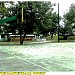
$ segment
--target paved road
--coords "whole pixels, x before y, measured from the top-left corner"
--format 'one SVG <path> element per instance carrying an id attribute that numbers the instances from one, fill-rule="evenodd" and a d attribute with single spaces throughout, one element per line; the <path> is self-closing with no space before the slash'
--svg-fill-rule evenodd
<path id="1" fill-rule="evenodd" d="M 42 44 L 36 44 L 19 46 L 20 45 L 16 46 L 0 46 L 0 71 L 75 71 L 75 55 L 74 57 L 75 49 L 75 43 L 46 43 Z"/>

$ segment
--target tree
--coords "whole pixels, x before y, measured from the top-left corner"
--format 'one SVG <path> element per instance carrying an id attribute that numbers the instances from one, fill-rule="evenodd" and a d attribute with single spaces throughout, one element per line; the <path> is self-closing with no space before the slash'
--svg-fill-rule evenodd
<path id="1" fill-rule="evenodd" d="M 0 17 L 1 19 L 6 18 L 13 15 L 13 7 L 12 6 L 14 5 L 14 2 L 13 1 L 2 1 L 0 2 Z M 5 31 L 5 32 L 10 32 L 12 29 L 10 30 L 10 26 L 8 26 L 10 24 L 11 26 L 13 23 L 11 22 L 0 25 L 3 27 L 4 30 L 3 31 Z M 9 5 L 11 5 L 9 6 Z M 0 27 L 1 28 L 1 27 Z M 2 29 L 1 30 L 2 30 Z"/>
<path id="2" fill-rule="evenodd" d="M 0 19 L 4 18 L 6 15 L 7 10 L 5 6 L 5 2 L 1 1 L 0 2 Z M 0 33 L 2 33 L 2 26 L 0 26 Z"/>
<path id="3" fill-rule="evenodd" d="M 72 32 L 74 28 L 75 30 L 75 4 L 71 4 L 71 5 L 68 12 L 65 14 L 64 15 L 64 21 L 65 27 L 64 28 L 66 29 L 66 33 L 73 34 Z"/>
<path id="4" fill-rule="evenodd" d="M 1 1 L 0 2 L 0 16 L 1 20 L 5 15 L 6 17 L 6 14 L 7 10 L 5 6 L 5 2 Z"/>
<path id="5" fill-rule="evenodd" d="M 56 33 L 57 33 L 58 21 L 58 13 L 57 15 L 55 11 L 54 13 L 48 14 L 48 18 L 46 19 L 49 20 L 45 22 L 47 22 L 46 25 L 48 22 L 48 33 L 50 30 L 51 36 L 51 38 L 53 38 L 53 34 Z M 50 17 L 49 18 L 49 16 L 50 16 Z"/>
<path id="6" fill-rule="evenodd" d="M 48 31 L 49 32 L 53 33 L 51 34 L 55 33 L 55 32 L 57 29 L 57 23 L 58 21 L 57 16 L 58 18 L 57 14 L 52 12 L 53 10 L 52 6 L 54 6 L 55 5 L 50 3 L 52 2 L 34 2 L 32 6 L 35 13 L 35 21 L 34 25 L 35 23 L 34 27 L 34 31 L 38 33 L 42 33 L 43 35 L 47 35 Z"/>
<path id="7" fill-rule="evenodd" d="M 29 21 L 28 23 L 26 23 L 27 25 L 26 26 L 28 26 L 26 30 L 28 30 L 30 33 L 37 32 L 38 34 L 41 33 L 44 34 L 44 35 L 48 33 L 51 30 L 52 33 L 52 30 L 51 29 L 53 29 L 54 31 L 53 32 L 54 32 L 57 26 L 56 22 L 57 23 L 56 21 L 57 21 L 57 14 L 56 13 L 52 13 L 53 10 L 52 6 L 53 6 L 53 4 L 51 4 L 51 2 L 45 2 L 43 1 L 43 2 L 18 2 L 18 4 L 21 7 L 23 6 L 25 10 L 25 16 L 24 16 L 26 20 L 28 19 Z M 29 5 L 31 5 L 32 9 L 31 9 L 31 12 L 29 13 L 27 12 L 26 11 L 28 11 L 29 10 Z M 32 16 L 27 16 L 27 14 L 32 14 Z M 51 21 L 49 19 L 51 19 Z M 31 29 L 30 31 L 29 29 Z M 28 28 L 30 28 L 28 29 Z M 27 17 L 26 16 L 27 16 Z M 28 18 L 29 17 L 29 18 Z"/>
<path id="8" fill-rule="evenodd" d="M 26 31 L 24 32 L 30 33 L 34 33 L 35 32 L 39 34 L 47 35 L 48 32 L 51 32 L 52 36 L 55 32 L 56 34 L 57 28 L 57 24 L 58 20 L 57 17 L 58 17 L 56 13 L 54 12 L 53 14 L 53 7 L 52 6 L 56 5 L 54 4 L 53 4 L 50 2 L 41 1 L 37 2 L 36 1 L 32 2 L 33 1 L 29 2 L 30 1 L 26 2 L 22 1 L 23 2 L 18 1 L 16 5 L 14 2 L 10 1 L 10 2 L 5 2 L 8 4 L 9 3 L 10 5 L 11 6 L 7 7 L 7 17 L 15 15 L 17 15 L 17 10 L 21 9 L 23 6 L 24 10 L 24 23 L 25 29 Z M 9 32 L 15 33 L 15 30 L 18 29 L 19 31 L 20 27 L 20 24 L 17 24 L 17 21 L 15 20 L 7 23 L 10 25 L 6 27 L 5 26 L 6 30 L 9 30 L 6 32 Z M 14 29 L 14 32 L 13 31 Z"/>

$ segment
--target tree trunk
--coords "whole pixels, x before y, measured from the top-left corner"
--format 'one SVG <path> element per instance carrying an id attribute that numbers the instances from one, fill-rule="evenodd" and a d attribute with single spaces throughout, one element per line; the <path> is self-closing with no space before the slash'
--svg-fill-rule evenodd
<path id="1" fill-rule="evenodd" d="M 53 34 L 51 34 L 51 38 L 53 38 Z"/>
<path id="2" fill-rule="evenodd" d="M 20 45 L 22 45 L 25 37 L 26 35 L 25 33 L 23 37 L 21 40 Z"/>

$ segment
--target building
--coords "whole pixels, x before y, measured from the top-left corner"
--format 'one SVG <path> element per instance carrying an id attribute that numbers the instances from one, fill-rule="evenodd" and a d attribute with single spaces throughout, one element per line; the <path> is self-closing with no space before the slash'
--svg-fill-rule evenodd
<path id="1" fill-rule="evenodd" d="M 16 34 L 12 34 L 8 33 L 10 34 L 3 33 L 5 34 L 1 34 L 0 39 L 3 41 L 20 41 L 20 35 Z M 27 34 L 24 40 L 25 41 L 32 41 L 35 37 L 35 35 L 33 34 Z"/>

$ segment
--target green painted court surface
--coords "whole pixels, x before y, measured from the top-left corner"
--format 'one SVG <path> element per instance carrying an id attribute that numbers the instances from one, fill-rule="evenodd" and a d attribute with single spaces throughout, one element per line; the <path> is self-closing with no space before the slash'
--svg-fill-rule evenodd
<path id="1" fill-rule="evenodd" d="M 9 46 L 0 46 L 0 71 L 49 71 L 47 72 L 56 71 L 75 71 L 75 54 L 74 56 L 75 52 L 75 44 L 74 42 L 72 43 L 52 43 L 36 44 L 28 45 L 24 46 L 26 45 L 20 46 L 21 45 Z"/>

